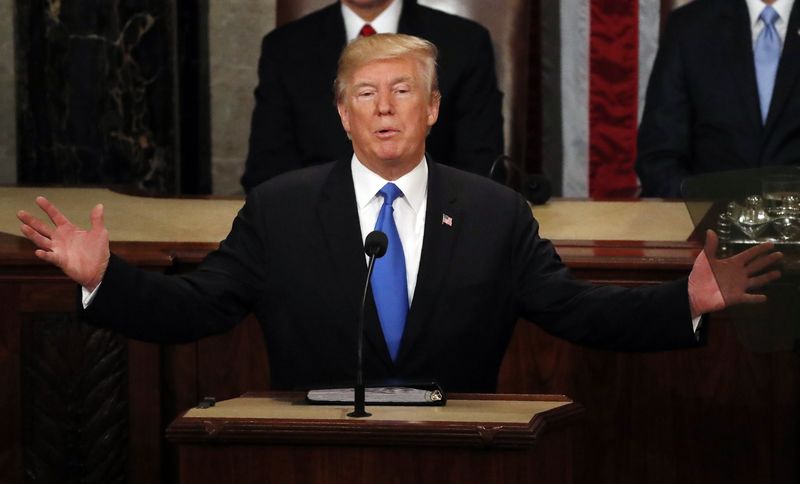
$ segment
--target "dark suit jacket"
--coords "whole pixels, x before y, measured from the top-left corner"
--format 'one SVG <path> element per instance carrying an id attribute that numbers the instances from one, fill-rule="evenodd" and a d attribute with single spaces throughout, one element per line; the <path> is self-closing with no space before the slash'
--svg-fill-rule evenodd
<path id="1" fill-rule="evenodd" d="M 637 288 L 597 287 L 572 279 L 549 242 L 540 238 L 529 206 L 519 195 L 491 180 L 430 162 L 426 223 L 418 279 L 396 365 L 391 362 L 371 298 L 367 309 L 364 354 L 367 378 L 437 379 L 450 391 L 494 391 L 499 367 L 517 318 L 522 316 L 571 341 L 603 348 L 634 350 L 666 349 L 697 344 L 690 320 L 686 279 L 662 286 Z M 261 324 L 268 350 L 274 388 L 290 388 L 353 381 L 355 371 L 356 323 L 366 267 L 349 162 L 312 167 L 277 177 L 251 191 L 226 240 L 191 275 L 169 276 L 137 270 L 114 256 L 95 298 L 86 313 L 87 319 L 136 338 L 161 342 L 182 342 L 225 331 L 253 310 Z M 442 223 L 442 213 L 452 217 L 452 227 Z"/>
<path id="2" fill-rule="evenodd" d="M 645 196 L 680 196 L 680 182 L 689 175 L 717 171 L 800 163 L 800 3 L 795 1 L 790 19 L 766 125 L 762 125 L 752 51 L 752 39 L 746 2 L 742 0 L 697 0 L 672 12 L 666 25 L 649 83 L 644 113 L 639 132 L 637 170 Z"/>
<path id="3" fill-rule="evenodd" d="M 352 151 L 334 106 L 333 87 L 339 56 L 347 41 L 339 2 L 274 30 L 264 37 L 259 65 L 259 84 L 255 92 L 256 103 L 252 119 L 248 156 L 241 184 L 248 190 L 265 180 L 290 170 L 349 157 Z M 439 120 L 432 129 L 426 144 L 428 151 L 440 161 L 487 176 L 492 162 L 503 151 L 502 96 L 497 86 L 493 51 L 488 31 L 477 23 L 416 4 L 416 0 L 404 0 L 398 31 L 421 37 L 434 43 L 439 49 L 439 82 L 442 98 Z"/>

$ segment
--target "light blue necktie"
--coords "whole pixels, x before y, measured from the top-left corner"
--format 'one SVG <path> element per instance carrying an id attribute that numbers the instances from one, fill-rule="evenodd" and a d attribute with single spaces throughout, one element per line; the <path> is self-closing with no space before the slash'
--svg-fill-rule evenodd
<path id="1" fill-rule="evenodd" d="M 766 122 L 775 82 L 777 70 L 781 54 L 781 40 L 774 25 L 780 15 L 768 4 L 763 10 L 758 18 L 764 22 L 764 27 L 756 40 L 754 51 L 754 57 L 762 119 L 762 123 Z"/>
<path id="2" fill-rule="evenodd" d="M 372 289 L 382 329 L 392 360 L 396 360 L 403 332 L 408 311 L 408 294 L 405 259 L 403 249 L 393 215 L 393 203 L 396 198 L 403 195 L 400 189 L 394 183 L 387 183 L 378 193 L 383 196 L 384 202 L 380 210 L 375 229 L 384 232 L 389 240 L 386 254 L 375 262 L 372 277 Z"/>

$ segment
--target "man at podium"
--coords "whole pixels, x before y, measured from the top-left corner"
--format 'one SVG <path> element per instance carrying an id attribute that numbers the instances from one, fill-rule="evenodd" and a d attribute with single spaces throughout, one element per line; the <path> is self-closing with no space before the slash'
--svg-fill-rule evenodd
<path id="1" fill-rule="evenodd" d="M 159 342 L 183 342 L 226 331 L 251 312 L 258 316 L 268 348 L 274 389 L 287 389 L 354 380 L 357 324 L 367 270 L 363 241 L 374 228 L 388 235 L 388 253 L 377 261 L 366 306 L 364 360 L 367 379 L 435 379 L 450 391 L 490 392 L 495 390 L 498 369 L 517 318 L 525 318 L 570 341 L 601 348 L 632 350 L 657 350 L 697 345 L 701 315 L 733 304 L 763 301 L 765 297 L 747 292 L 780 276 L 768 268 L 782 257 L 766 243 L 723 261 L 715 257 L 716 238 L 712 232 L 689 277 L 655 287 L 627 288 L 591 285 L 572 278 L 549 241 L 541 239 L 529 206 L 518 194 L 492 181 L 436 163 L 425 152 L 425 136 L 438 117 L 440 101 L 435 70 L 436 48 L 430 42 L 406 35 L 382 34 L 355 40 L 341 53 L 335 89 L 337 111 L 354 148 L 352 158 L 281 175 L 252 190 L 226 238 L 194 273 L 167 276 L 137 269 L 110 252 L 101 204 L 91 211 L 92 230 L 84 231 L 72 224 L 45 198 L 36 199 L 55 227 L 23 211 L 19 213 L 23 232 L 38 248 L 35 255 L 58 266 L 82 287 L 86 320 L 138 339 Z"/>

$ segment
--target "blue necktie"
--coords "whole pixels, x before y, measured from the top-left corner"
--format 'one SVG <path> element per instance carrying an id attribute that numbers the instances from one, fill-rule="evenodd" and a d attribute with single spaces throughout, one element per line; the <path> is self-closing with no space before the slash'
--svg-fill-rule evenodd
<path id="1" fill-rule="evenodd" d="M 764 27 L 756 40 L 754 51 L 754 57 L 762 119 L 762 123 L 766 122 L 775 82 L 776 75 L 781 53 L 781 40 L 774 25 L 780 15 L 769 5 L 764 8 L 759 17 L 764 22 Z"/>
<path id="2" fill-rule="evenodd" d="M 372 290 L 383 332 L 392 360 L 396 360 L 403 332 L 408 311 L 408 295 L 405 260 L 402 246 L 394 219 L 392 204 L 397 197 L 402 195 L 401 191 L 394 183 L 387 183 L 378 193 L 382 195 L 384 199 L 378 218 L 375 229 L 384 232 L 389 240 L 386 254 L 375 262 L 372 277 Z"/>

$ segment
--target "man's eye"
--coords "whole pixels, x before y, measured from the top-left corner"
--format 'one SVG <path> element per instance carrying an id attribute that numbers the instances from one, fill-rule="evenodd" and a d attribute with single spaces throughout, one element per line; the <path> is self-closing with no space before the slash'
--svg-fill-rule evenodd
<path id="1" fill-rule="evenodd" d="M 369 98 L 375 95 L 373 91 L 364 91 L 362 92 L 357 93 L 357 97 L 360 98 Z"/>

